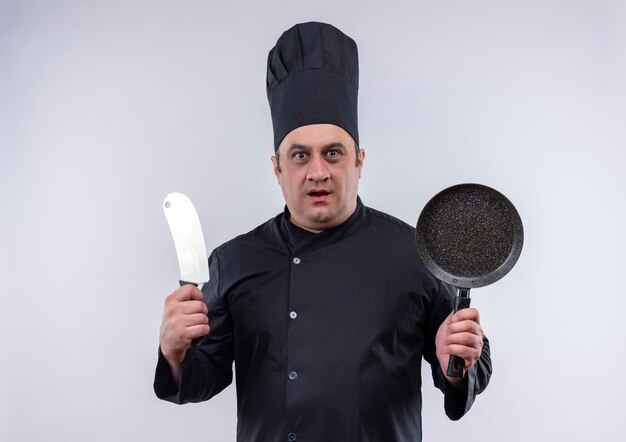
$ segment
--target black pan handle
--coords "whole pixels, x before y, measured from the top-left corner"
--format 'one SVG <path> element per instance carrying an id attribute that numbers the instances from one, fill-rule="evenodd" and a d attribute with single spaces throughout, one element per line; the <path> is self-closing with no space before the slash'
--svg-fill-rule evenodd
<path id="1" fill-rule="evenodd" d="M 464 375 L 464 369 L 465 363 L 464 359 L 456 355 L 450 355 L 447 371 L 447 376 L 454 378 L 462 378 Z M 454 314 L 459 310 L 470 307 L 470 288 L 457 288 L 457 295 L 454 302 Z"/>

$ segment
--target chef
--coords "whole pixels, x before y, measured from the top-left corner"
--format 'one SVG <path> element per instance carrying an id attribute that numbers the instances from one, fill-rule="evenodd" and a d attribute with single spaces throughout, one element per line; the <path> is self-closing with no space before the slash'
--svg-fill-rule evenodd
<path id="1" fill-rule="evenodd" d="M 477 309 L 469 308 L 452 314 L 453 289 L 433 277 L 424 267 L 416 251 L 413 228 L 398 219 L 364 205 L 357 193 L 366 153 L 360 148 L 357 119 L 358 59 L 356 42 L 336 28 L 324 23 L 311 22 L 296 25 L 283 33 L 269 54 L 267 68 L 267 90 L 274 131 L 273 170 L 286 202 L 284 211 L 255 229 L 216 248 L 209 257 L 210 281 L 200 290 L 191 285 L 183 286 L 166 297 L 154 387 L 157 397 L 177 403 L 208 401 L 232 382 L 233 360 L 236 373 L 238 413 L 237 440 L 242 442 L 295 441 L 382 441 L 421 441 L 421 358 L 430 363 L 434 385 L 444 393 L 444 411 L 453 420 L 463 417 L 490 379 L 491 369 L 488 340 L 484 336 Z M 466 371 L 462 378 L 450 378 L 444 373 L 451 353 L 464 358 Z"/>

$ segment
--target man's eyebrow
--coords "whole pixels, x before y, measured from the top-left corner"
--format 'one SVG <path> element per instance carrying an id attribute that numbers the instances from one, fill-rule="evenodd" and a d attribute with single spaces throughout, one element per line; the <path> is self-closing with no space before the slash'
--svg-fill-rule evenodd
<path id="1" fill-rule="evenodd" d="M 288 153 L 294 150 L 309 150 L 312 148 L 308 145 L 306 145 L 294 143 L 287 149 L 287 153 Z"/>
<path id="2" fill-rule="evenodd" d="M 294 150 L 310 150 L 312 146 L 303 144 L 293 143 L 287 150 L 287 152 L 290 152 Z M 336 148 L 345 148 L 345 146 L 340 142 L 333 142 L 323 146 L 323 150 L 326 150 Z"/>
<path id="3" fill-rule="evenodd" d="M 340 142 L 335 142 L 327 144 L 322 148 L 325 150 L 337 148 L 345 148 L 345 146 Z"/>
<path id="4" fill-rule="evenodd" d="M 308 152 L 313 148 L 307 144 L 303 144 L 295 143 L 287 148 L 287 154 L 295 150 L 303 150 Z M 323 150 L 338 149 L 345 149 L 346 146 L 338 141 L 326 144 L 322 147 Z"/>

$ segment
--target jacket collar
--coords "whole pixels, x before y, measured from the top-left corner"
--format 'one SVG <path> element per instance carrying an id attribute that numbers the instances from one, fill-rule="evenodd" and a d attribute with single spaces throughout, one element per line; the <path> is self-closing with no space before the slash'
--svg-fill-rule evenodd
<path id="1" fill-rule="evenodd" d="M 340 240 L 345 235 L 349 234 L 357 228 L 363 220 L 365 216 L 365 208 L 359 196 L 357 196 L 357 202 L 355 210 L 346 221 L 335 227 L 323 231 L 317 234 L 312 233 L 300 228 L 289 221 L 290 213 L 286 205 L 279 221 L 279 228 L 284 239 L 288 247 L 292 253 L 311 251 L 334 243 Z"/>

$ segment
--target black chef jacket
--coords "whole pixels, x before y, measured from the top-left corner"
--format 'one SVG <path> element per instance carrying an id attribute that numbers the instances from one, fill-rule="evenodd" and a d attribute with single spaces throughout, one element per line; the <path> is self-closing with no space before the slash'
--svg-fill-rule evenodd
<path id="1" fill-rule="evenodd" d="M 421 441 L 421 356 L 431 364 L 434 384 L 445 393 L 444 408 L 450 419 L 458 419 L 470 409 L 476 395 L 486 387 L 491 373 L 489 346 L 486 338 L 481 358 L 467 374 L 461 389 L 454 388 L 445 380 L 436 357 L 434 339 L 439 326 L 452 309 L 453 289 L 438 281 L 425 269 L 416 251 L 413 228 L 388 215 L 364 206 L 358 198 L 356 211 L 340 226 L 315 234 L 300 229 L 288 222 L 288 210 L 246 234 L 240 236 L 215 249 L 209 258 L 210 280 L 203 288 L 204 299 L 208 307 L 211 330 L 198 347 L 189 349 L 183 362 L 178 386 L 174 383 L 166 360 L 159 354 L 154 386 L 157 396 L 176 403 L 197 402 L 211 398 L 232 382 L 232 365 L 235 360 L 238 406 L 237 441 L 244 442 Z"/>

